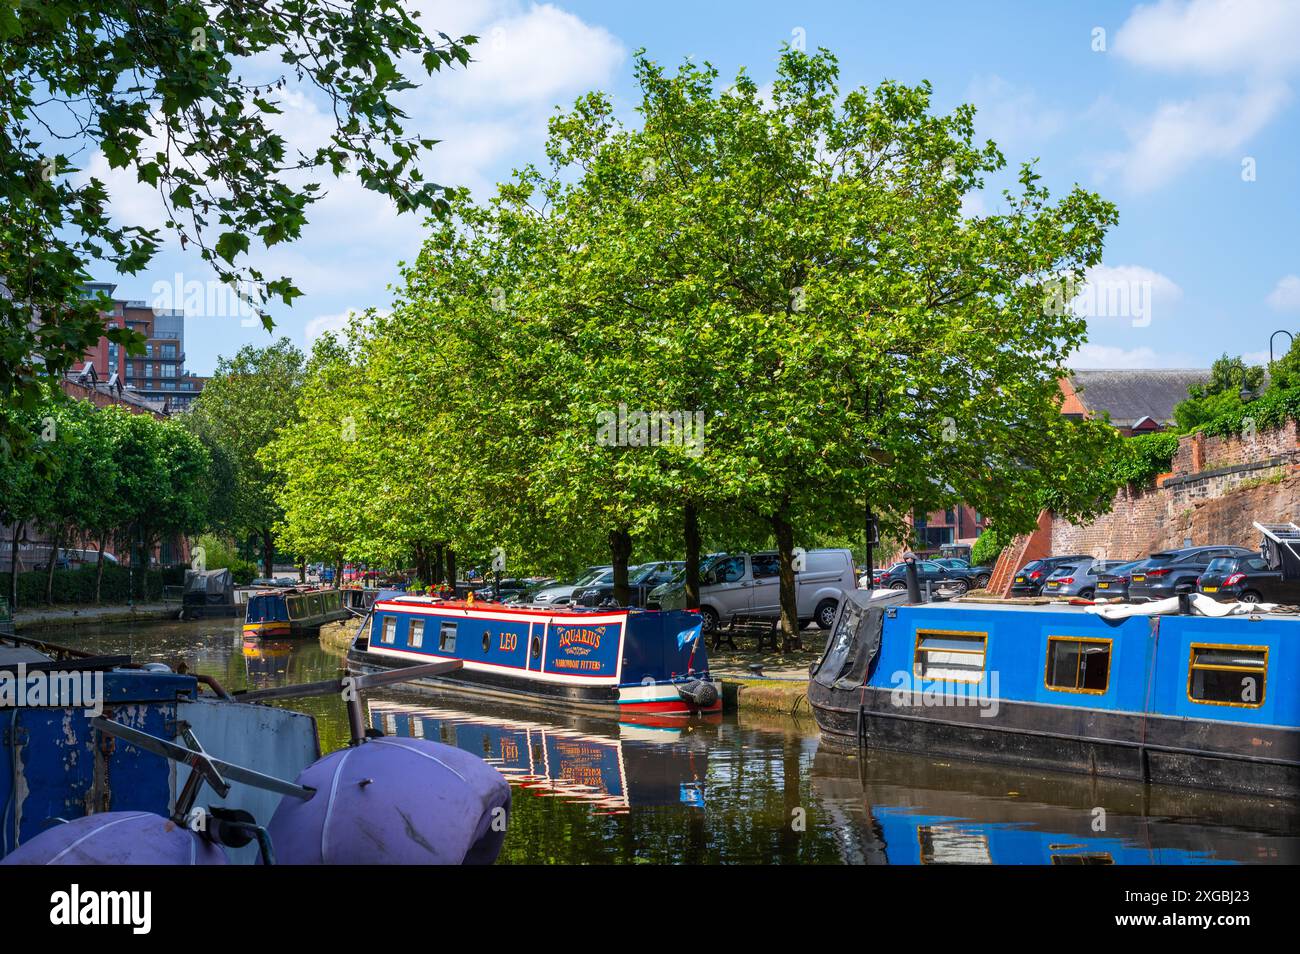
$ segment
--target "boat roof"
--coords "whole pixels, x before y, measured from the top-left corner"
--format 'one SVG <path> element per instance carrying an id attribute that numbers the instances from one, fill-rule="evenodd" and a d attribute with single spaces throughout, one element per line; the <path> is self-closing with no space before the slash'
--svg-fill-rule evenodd
<path id="1" fill-rule="evenodd" d="M 637 608 L 620 607 L 612 608 L 589 607 L 566 605 L 558 607 L 546 604 L 498 603 L 481 598 L 472 601 L 416 595 L 404 595 L 376 601 L 376 607 L 395 604 L 403 606 L 423 606 L 432 609 L 447 609 L 472 613 L 478 611 L 497 613 L 515 613 L 533 615 L 588 617 L 604 617 L 631 612 L 646 612 Z"/>
<path id="2" fill-rule="evenodd" d="M 968 600 L 949 600 L 918 604 L 897 604 L 933 608 L 949 608 L 959 611 L 997 610 L 1005 612 L 1044 613 L 1056 614 L 1063 613 L 1096 616 L 1101 614 L 1089 612 L 1090 608 L 1107 605 L 1139 607 L 1143 604 L 1102 604 L 1074 603 L 1063 601 L 1051 601 L 1036 603 L 1014 603 L 991 600 L 972 601 Z M 1253 613 L 1218 617 L 1194 614 L 1199 619 L 1267 617 L 1271 619 L 1288 619 L 1300 621 L 1300 616 L 1293 612 L 1270 612 L 1261 610 Z M 1164 617 L 1182 615 L 1176 612 L 1157 614 Z M 1143 615 L 1134 612 L 1133 616 Z"/>

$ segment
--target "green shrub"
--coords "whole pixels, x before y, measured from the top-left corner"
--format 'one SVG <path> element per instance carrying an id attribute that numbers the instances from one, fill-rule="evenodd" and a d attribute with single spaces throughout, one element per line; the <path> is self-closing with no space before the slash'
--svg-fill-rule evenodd
<path id="1" fill-rule="evenodd" d="M 971 551 L 971 565 L 976 566 L 993 566 L 1003 550 L 1011 541 L 1010 536 L 1005 537 L 994 528 L 988 528 L 976 539 Z"/>
<path id="2" fill-rule="evenodd" d="M 105 564 L 101 588 L 101 602 L 105 604 L 123 604 L 129 602 L 129 590 L 133 588 L 136 601 L 155 601 L 160 600 L 164 586 L 183 584 L 186 567 L 182 566 L 150 569 L 147 574 L 137 571 L 133 573 L 126 567 L 115 564 Z M 94 604 L 96 567 L 92 565 L 71 570 L 54 570 L 52 595 L 54 604 Z M 18 608 L 31 608 L 45 603 L 46 571 L 21 572 L 18 577 Z"/>
<path id="3" fill-rule="evenodd" d="M 1179 435 L 1170 431 L 1141 435 L 1124 440 L 1118 457 L 1112 462 L 1112 475 L 1119 485 L 1146 486 L 1158 476 L 1169 471 L 1179 445 Z"/>

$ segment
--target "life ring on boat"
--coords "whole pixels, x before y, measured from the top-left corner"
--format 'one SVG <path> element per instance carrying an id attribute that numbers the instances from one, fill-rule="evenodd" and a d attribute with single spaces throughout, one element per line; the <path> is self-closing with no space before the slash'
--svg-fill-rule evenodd
<path id="1" fill-rule="evenodd" d="M 712 683 L 704 680 L 695 679 L 683 684 L 679 684 L 676 688 L 679 695 L 686 701 L 701 708 L 709 708 L 718 702 L 718 694 L 716 686 Z"/>

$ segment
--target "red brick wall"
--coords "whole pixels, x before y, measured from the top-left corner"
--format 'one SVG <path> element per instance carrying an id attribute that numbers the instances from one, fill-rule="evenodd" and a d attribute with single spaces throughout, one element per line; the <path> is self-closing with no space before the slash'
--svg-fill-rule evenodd
<path id="1" fill-rule="evenodd" d="M 1294 421 L 1276 429 L 1242 436 L 1208 437 L 1198 434 L 1181 438 L 1171 474 L 1162 479 L 1159 487 L 1139 489 L 1120 488 L 1110 512 L 1087 524 L 1074 524 L 1059 518 L 1053 519 L 1051 544 L 1054 552 L 1083 552 L 1110 559 L 1133 559 L 1157 550 L 1183 546 L 1189 538 L 1192 545 L 1215 544 L 1254 546 L 1259 543 L 1251 522 L 1300 521 L 1300 446 Z M 1213 473 L 1224 468 L 1234 468 L 1226 473 Z"/>

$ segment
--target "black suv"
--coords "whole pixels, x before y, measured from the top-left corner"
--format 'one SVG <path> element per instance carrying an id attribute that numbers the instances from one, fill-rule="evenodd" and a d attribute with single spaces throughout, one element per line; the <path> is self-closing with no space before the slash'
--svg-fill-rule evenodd
<path id="1" fill-rule="evenodd" d="M 1130 601 L 1149 601 L 1166 599 L 1176 595 L 1176 588 L 1183 583 L 1196 584 L 1198 577 L 1205 572 L 1210 563 L 1218 558 L 1259 555 L 1257 551 L 1242 547 L 1228 546 L 1198 546 L 1154 553 L 1132 572 L 1128 595 Z"/>
<path id="2" fill-rule="evenodd" d="M 1280 570 L 1270 569 L 1267 560 L 1258 553 L 1248 556 L 1220 557 L 1213 560 L 1199 578 L 1199 592 L 1209 595 L 1220 602 L 1274 602 L 1288 604 L 1300 604 L 1300 580 L 1284 580 Z"/>
<path id="3" fill-rule="evenodd" d="M 960 594 L 976 587 L 973 574 L 970 568 L 950 566 L 935 560 L 921 560 L 916 562 L 916 569 L 919 583 L 923 590 L 928 581 L 935 588 L 941 586 L 950 587 Z M 905 589 L 907 585 L 906 563 L 897 563 L 880 577 L 874 586 L 898 590 Z"/>
<path id="4" fill-rule="evenodd" d="M 1087 561 L 1090 564 L 1094 558 L 1089 555 L 1076 554 L 1067 556 L 1054 556 L 1032 561 L 1024 566 L 1015 574 L 1010 592 L 1011 596 L 1036 596 L 1040 594 L 1048 576 L 1058 568 L 1065 565 Z"/>

